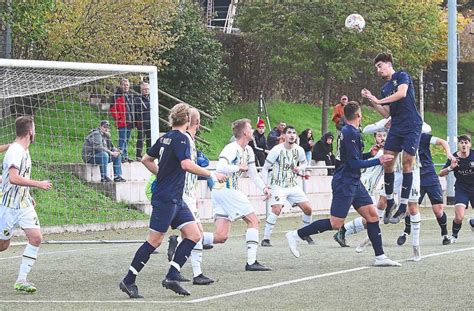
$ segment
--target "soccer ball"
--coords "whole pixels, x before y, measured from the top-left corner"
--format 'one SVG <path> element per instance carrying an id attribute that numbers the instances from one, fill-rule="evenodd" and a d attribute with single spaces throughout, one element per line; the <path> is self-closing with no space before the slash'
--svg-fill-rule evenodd
<path id="1" fill-rule="evenodd" d="M 360 32 L 362 32 L 365 26 L 365 21 L 363 17 L 361 15 L 357 14 L 352 14 L 348 16 L 345 21 L 345 26 L 346 28 L 358 30 Z"/>

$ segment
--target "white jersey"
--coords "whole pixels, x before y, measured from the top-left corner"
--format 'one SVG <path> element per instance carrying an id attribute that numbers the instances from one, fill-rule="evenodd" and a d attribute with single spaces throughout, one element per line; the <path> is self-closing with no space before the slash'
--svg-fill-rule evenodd
<path id="1" fill-rule="evenodd" d="M 381 180 L 383 179 L 383 175 L 384 171 L 382 165 L 375 165 L 377 166 L 370 167 L 363 170 L 361 176 L 361 181 L 366 189 L 369 193 L 371 195 L 375 195 L 375 191 L 377 190 Z M 381 157 L 383 153 L 383 149 L 380 149 L 377 153 L 372 159 L 377 159 Z"/>
<path id="2" fill-rule="evenodd" d="M 238 180 L 244 174 L 237 168 L 241 165 L 249 165 L 255 163 L 255 156 L 253 151 L 251 147 L 247 145 L 243 149 L 237 142 L 233 142 L 226 145 L 222 151 L 219 156 L 219 161 L 224 160 L 228 166 L 229 165 L 233 168 L 231 172 L 220 171 L 218 165 L 217 172 L 227 174 L 227 181 L 224 183 L 215 182 L 213 188 L 214 189 L 220 189 L 225 188 L 230 189 L 239 190 Z"/>
<path id="3" fill-rule="evenodd" d="M 14 185 L 10 183 L 9 169 L 13 167 L 19 169 L 19 175 L 30 180 L 31 172 L 31 159 L 28 151 L 23 148 L 19 143 L 13 142 L 5 154 L 3 162 L 3 167 L 1 191 L 1 205 L 2 205 L 8 208 L 25 208 L 34 207 L 33 200 L 29 191 L 29 187 Z"/>
<path id="4" fill-rule="evenodd" d="M 184 189 L 183 194 L 183 198 L 186 202 L 188 198 L 193 199 L 197 198 L 196 197 L 198 180 L 198 176 L 189 172 L 186 172 L 185 177 Z M 191 159 L 195 164 L 197 161 L 197 151 L 194 140 L 192 138 L 190 134 L 186 132 L 185 134 L 188 138 L 190 143 Z"/>
<path id="5" fill-rule="evenodd" d="M 296 186 L 298 181 L 298 174 L 293 171 L 294 168 L 299 166 L 299 164 L 306 165 L 306 157 L 304 149 L 301 146 L 294 144 L 291 149 L 287 149 L 284 144 L 279 144 L 272 148 L 267 157 L 266 160 L 271 166 L 272 170 L 270 177 L 270 185 L 275 186 L 273 185 L 279 186 L 284 188 L 288 188 Z"/>

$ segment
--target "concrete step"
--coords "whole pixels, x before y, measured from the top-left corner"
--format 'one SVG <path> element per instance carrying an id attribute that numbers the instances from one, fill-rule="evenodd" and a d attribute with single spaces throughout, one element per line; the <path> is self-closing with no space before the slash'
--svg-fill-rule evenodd
<path id="1" fill-rule="evenodd" d="M 66 170 L 70 171 L 79 178 L 87 182 L 100 182 L 101 179 L 99 166 L 97 165 L 81 163 L 74 163 L 70 164 L 63 164 L 62 167 Z M 133 162 L 129 163 L 122 163 L 122 177 L 129 181 L 148 181 L 151 174 L 145 167 L 141 162 Z M 109 178 L 113 179 L 113 164 L 109 162 L 107 171 Z"/>
<path id="2" fill-rule="evenodd" d="M 148 201 L 148 200 L 145 194 L 145 190 L 147 182 L 143 181 L 129 181 L 125 182 L 121 182 L 117 183 L 113 182 L 106 183 L 96 182 L 88 182 L 89 186 L 101 192 L 111 198 L 117 202 L 123 202 L 134 205 L 143 203 Z"/>

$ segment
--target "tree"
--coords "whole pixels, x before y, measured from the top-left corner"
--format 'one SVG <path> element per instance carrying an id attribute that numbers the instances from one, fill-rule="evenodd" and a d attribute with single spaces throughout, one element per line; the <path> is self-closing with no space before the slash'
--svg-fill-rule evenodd
<path id="1" fill-rule="evenodd" d="M 215 37 L 215 33 L 207 29 L 201 19 L 200 9 L 192 3 L 181 4 L 179 15 L 173 21 L 170 33 L 177 37 L 175 47 L 162 54 L 162 58 L 167 62 L 167 66 L 160 72 L 160 87 L 187 102 L 211 114 L 219 114 L 223 108 L 230 100 L 232 94 L 230 84 L 223 72 L 226 68 L 223 61 L 222 45 Z"/>
<path id="2" fill-rule="evenodd" d="M 154 57 L 172 47 L 176 38 L 169 34 L 170 23 L 177 14 L 177 4 L 168 0 L 104 0 L 100 1 L 92 0 L 58 2 L 56 9 L 50 15 L 47 26 L 47 40 L 42 46 L 43 56 L 48 59 L 57 60 L 99 62 L 130 64 L 153 64 L 159 66 L 163 65 L 163 59 Z"/>
<path id="3" fill-rule="evenodd" d="M 0 19 L 5 24 L 9 24 L 12 31 L 12 58 L 35 58 L 37 55 L 37 43 L 45 39 L 47 35 L 46 25 L 49 14 L 55 7 L 55 0 L 43 0 L 41 1 L 11 1 L 11 3 L 3 0 L 0 4 Z"/>
<path id="4" fill-rule="evenodd" d="M 441 27 L 441 12 L 440 1 L 435 0 L 419 1 L 414 0 L 401 2 L 392 0 L 384 0 L 376 2 L 336 1 L 327 0 L 311 2 L 281 2 L 269 4 L 264 2 L 243 2 L 237 22 L 243 33 L 255 40 L 265 42 L 270 49 L 275 63 L 297 73 L 303 71 L 310 71 L 323 77 L 324 96 L 323 101 L 322 133 L 326 132 L 328 127 L 328 116 L 331 81 L 335 79 L 348 82 L 356 74 L 373 72 L 372 59 L 378 52 L 391 51 L 395 57 L 397 66 L 416 73 L 429 64 L 433 57 L 442 47 L 445 28 Z M 350 13 L 359 13 L 366 19 L 366 29 L 362 32 L 355 32 L 344 28 L 344 20 Z"/>

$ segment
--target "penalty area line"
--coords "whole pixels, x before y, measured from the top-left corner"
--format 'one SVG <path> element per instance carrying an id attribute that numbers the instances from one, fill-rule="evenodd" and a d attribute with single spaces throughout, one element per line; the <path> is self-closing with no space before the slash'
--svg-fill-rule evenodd
<path id="1" fill-rule="evenodd" d="M 121 304 L 125 303 L 144 304 L 191 304 L 203 302 L 254 292 L 289 285 L 317 279 L 366 270 L 372 268 L 379 268 L 372 266 L 363 266 L 359 267 L 337 271 L 291 280 L 276 283 L 267 285 L 235 291 L 217 295 L 204 297 L 196 299 L 184 301 L 177 300 L 169 301 L 158 301 L 136 300 L 110 300 L 106 301 L 94 300 L 17 300 L 0 300 L 0 303 L 17 303 L 22 304 L 26 303 L 61 304 L 86 304 L 90 303 L 97 304 Z M 442 252 L 429 254 L 421 256 L 423 258 L 428 258 L 435 257 L 468 251 L 474 251 L 474 247 L 470 247 L 468 248 L 458 249 Z M 398 262 L 405 262 L 411 259 L 403 259 Z M 394 268 L 403 269 L 398 267 L 392 267 Z"/>

